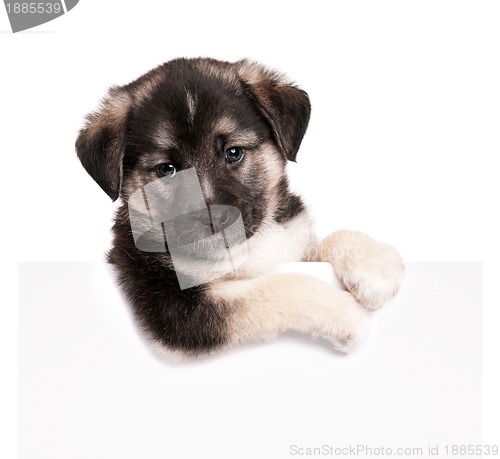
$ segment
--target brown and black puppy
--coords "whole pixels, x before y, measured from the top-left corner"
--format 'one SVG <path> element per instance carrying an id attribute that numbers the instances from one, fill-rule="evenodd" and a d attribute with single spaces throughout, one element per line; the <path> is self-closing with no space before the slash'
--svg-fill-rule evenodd
<path id="1" fill-rule="evenodd" d="M 251 339 L 271 336 L 286 330 L 295 330 L 326 338 L 339 350 L 348 351 L 358 343 L 368 320 L 363 308 L 375 308 L 395 294 L 403 275 L 403 263 L 395 249 L 356 232 L 338 231 L 318 245 L 312 231 L 307 211 L 301 199 L 289 190 L 285 167 L 286 161 L 294 161 L 309 121 L 310 105 L 307 94 L 287 81 L 282 75 L 247 60 L 231 63 L 199 58 L 174 60 L 161 65 L 128 85 L 111 88 L 99 111 L 90 115 L 76 142 L 77 153 L 85 169 L 113 200 L 123 199 L 113 226 L 114 243 L 107 260 L 117 269 L 119 282 L 130 302 L 138 320 L 152 339 L 169 349 L 187 355 L 198 355 Z M 275 270 L 283 261 L 330 261 L 347 291 L 339 290 L 320 280 L 302 274 L 276 274 Z M 189 204 L 193 195 L 202 196 L 205 208 Z M 180 177 L 194 177 L 194 182 L 179 181 Z"/>

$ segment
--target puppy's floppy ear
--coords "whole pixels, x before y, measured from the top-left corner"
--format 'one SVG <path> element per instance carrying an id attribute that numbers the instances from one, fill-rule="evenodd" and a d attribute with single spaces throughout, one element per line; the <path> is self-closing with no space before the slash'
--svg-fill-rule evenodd
<path id="1" fill-rule="evenodd" d="M 260 64 L 246 60 L 242 60 L 236 63 L 237 72 L 246 89 L 248 95 L 261 113 L 271 126 L 276 142 L 288 160 L 295 161 L 297 153 L 307 128 L 311 109 L 309 98 L 306 92 L 287 82 L 283 76 L 267 69 Z"/>
<path id="2" fill-rule="evenodd" d="M 81 163 L 89 174 L 114 201 L 118 198 L 121 186 L 123 170 L 123 159 L 125 147 L 125 126 L 127 117 L 132 100 L 129 94 L 123 88 L 115 87 L 110 89 L 108 95 L 103 101 L 101 107 L 97 112 L 89 114 L 85 124 L 76 141 L 76 150 Z"/>

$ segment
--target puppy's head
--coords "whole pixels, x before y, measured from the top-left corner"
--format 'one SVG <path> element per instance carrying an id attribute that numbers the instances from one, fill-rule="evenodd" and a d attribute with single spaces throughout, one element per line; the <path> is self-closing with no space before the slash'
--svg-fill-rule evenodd
<path id="1" fill-rule="evenodd" d="M 307 94 L 289 83 L 279 74 L 247 60 L 231 63 L 207 59 L 177 59 L 158 67 L 126 86 L 111 88 L 99 111 L 89 115 L 76 143 L 77 153 L 85 169 L 114 201 L 120 196 L 127 202 L 156 182 L 161 182 L 164 196 L 177 202 L 186 201 L 186 186 L 168 189 L 169 179 L 179 178 L 183 171 L 194 171 L 208 209 L 213 209 L 209 218 L 202 212 L 196 210 L 184 224 L 205 231 L 216 221 L 222 226 L 232 219 L 230 209 L 239 209 L 247 237 L 251 236 L 267 218 L 271 218 L 279 203 L 277 195 L 283 191 L 285 164 L 287 160 L 294 161 L 309 121 L 310 106 Z"/>

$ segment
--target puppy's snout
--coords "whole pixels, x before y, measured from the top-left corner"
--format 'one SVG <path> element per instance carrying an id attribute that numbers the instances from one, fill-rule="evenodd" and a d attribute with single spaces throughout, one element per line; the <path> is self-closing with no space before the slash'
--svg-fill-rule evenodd
<path id="1" fill-rule="evenodd" d="M 230 219 L 230 213 L 228 209 L 223 206 L 210 206 L 210 209 L 205 210 L 200 214 L 199 219 L 200 223 L 206 228 L 210 229 L 211 228 L 216 232 L 221 230 L 225 228 L 228 224 Z"/>

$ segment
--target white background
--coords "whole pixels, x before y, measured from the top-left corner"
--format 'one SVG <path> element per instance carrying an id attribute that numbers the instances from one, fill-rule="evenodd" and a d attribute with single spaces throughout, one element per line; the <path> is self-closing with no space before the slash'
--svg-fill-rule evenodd
<path id="1" fill-rule="evenodd" d="M 74 141 L 84 115 L 95 107 L 109 85 L 126 83 L 157 64 L 177 56 L 209 56 L 230 60 L 249 57 L 283 71 L 309 92 L 314 113 L 296 165 L 290 168 L 295 182 L 312 206 L 321 236 L 341 227 L 361 230 L 395 245 L 408 261 L 483 261 L 484 271 L 484 442 L 493 441 L 499 421 L 499 397 L 495 388 L 499 386 L 497 324 L 499 319 L 498 268 L 499 245 L 494 236 L 498 234 L 498 169 L 493 161 L 500 151 L 499 130 L 500 82 L 500 6 L 495 2 L 357 2 L 313 3 L 257 1 L 238 6 L 233 2 L 83 1 L 64 17 L 22 34 L 1 33 L 0 114 L 0 150 L 2 154 L 2 220 L 3 259 L 11 273 L 4 284 L 12 290 L 1 320 L 1 350 L 16 350 L 15 261 L 98 261 L 109 244 L 109 227 L 114 204 L 84 172 L 74 154 Z M 8 380 L 2 395 L 14 411 L 6 421 L 7 437 L 15 439 L 16 354 L 6 356 Z M 0 31 L 9 31 L 6 14 L 0 13 Z"/>
<path id="2" fill-rule="evenodd" d="M 20 385 L 20 459 L 151 458 L 289 459 L 291 447 L 367 445 L 373 448 L 423 448 L 422 458 L 428 457 L 428 445 L 439 445 L 442 454 L 446 445 L 481 443 L 481 267 L 479 263 L 408 263 L 405 284 L 396 299 L 371 315 L 370 333 L 358 351 L 346 356 L 334 352 L 328 343 L 288 332 L 269 343 L 247 344 L 198 362 L 179 363 L 157 358 L 144 344 L 103 263 L 22 263 L 20 267 L 20 339 L 19 343 Z"/>

